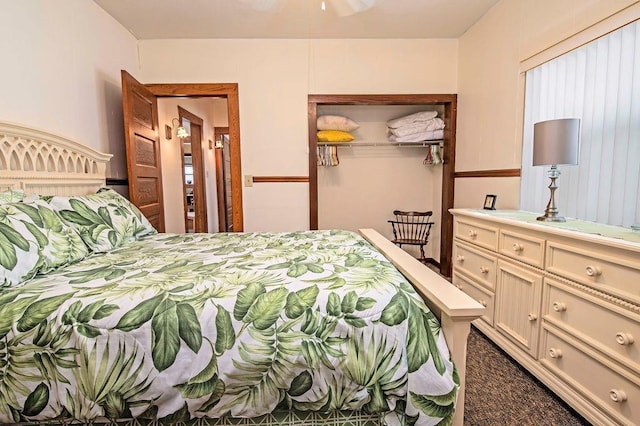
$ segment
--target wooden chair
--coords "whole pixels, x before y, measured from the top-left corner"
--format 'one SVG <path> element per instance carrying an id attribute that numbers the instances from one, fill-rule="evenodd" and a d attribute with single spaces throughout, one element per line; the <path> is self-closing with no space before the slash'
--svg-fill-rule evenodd
<path id="1" fill-rule="evenodd" d="M 428 262 L 425 256 L 424 247 L 428 244 L 431 228 L 435 223 L 431 221 L 432 211 L 423 212 L 394 210 L 395 220 L 390 220 L 387 222 L 391 223 L 394 236 L 392 242 L 402 248 L 403 245 L 414 245 L 419 246 L 420 250 L 421 256 L 418 260 L 424 263 Z"/>

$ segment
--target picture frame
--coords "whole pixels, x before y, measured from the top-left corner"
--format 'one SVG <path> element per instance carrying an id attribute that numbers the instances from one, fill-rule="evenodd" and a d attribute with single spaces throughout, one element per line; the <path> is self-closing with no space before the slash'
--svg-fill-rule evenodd
<path id="1" fill-rule="evenodd" d="M 495 210 L 495 206 L 497 197 L 497 195 L 493 194 L 487 194 L 485 198 L 483 209 L 490 210 Z"/>

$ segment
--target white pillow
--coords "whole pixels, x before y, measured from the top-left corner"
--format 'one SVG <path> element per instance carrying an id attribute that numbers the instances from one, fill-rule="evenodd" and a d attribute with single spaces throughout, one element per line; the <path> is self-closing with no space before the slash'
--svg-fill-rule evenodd
<path id="1" fill-rule="evenodd" d="M 419 112 L 405 116 L 390 120 L 387 123 L 387 127 L 392 128 L 397 128 L 421 121 L 427 121 L 433 119 L 437 117 L 437 111 L 423 111 Z"/>
<path id="2" fill-rule="evenodd" d="M 337 130 L 346 132 L 350 132 L 355 130 L 360 127 L 358 123 L 345 116 L 331 115 L 322 115 L 317 118 L 317 130 Z"/>
<path id="3" fill-rule="evenodd" d="M 439 130 L 444 129 L 445 125 L 443 120 L 439 118 L 435 118 L 431 120 L 415 122 L 414 123 L 397 128 L 388 128 L 389 132 L 394 135 L 399 137 L 417 133 Z"/>

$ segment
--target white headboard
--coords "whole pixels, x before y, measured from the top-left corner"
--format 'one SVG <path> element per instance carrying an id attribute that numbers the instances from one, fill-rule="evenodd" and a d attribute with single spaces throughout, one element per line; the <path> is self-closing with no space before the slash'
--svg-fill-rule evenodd
<path id="1" fill-rule="evenodd" d="M 57 135 L 17 124 L 0 121 L 0 191 L 11 189 L 22 189 L 28 194 L 55 195 L 81 195 L 94 192 L 105 183 L 106 165 L 112 155 L 99 152 L 91 148 Z"/>

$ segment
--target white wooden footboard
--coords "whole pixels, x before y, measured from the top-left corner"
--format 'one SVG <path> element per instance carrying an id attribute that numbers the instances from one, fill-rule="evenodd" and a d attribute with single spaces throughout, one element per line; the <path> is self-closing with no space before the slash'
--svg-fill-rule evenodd
<path id="1" fill-rule="evenodd" d="M 373 229 L 359 229 L 360 234 L 375 247 L 409 280 L 424 299 L 427 305 L 439 319 L 452 357 L 458 369 L 460 380 L 460 389 L 456 406 L 454 425 L 462 426 L 464 414 L 465 381 L 467 340 L 470 329 L 470 322 L 482 315 L 485 308 L 475 300 L 461 291 L 448 281 L 421 263 L 412 256 L 397 246 Z"/>

